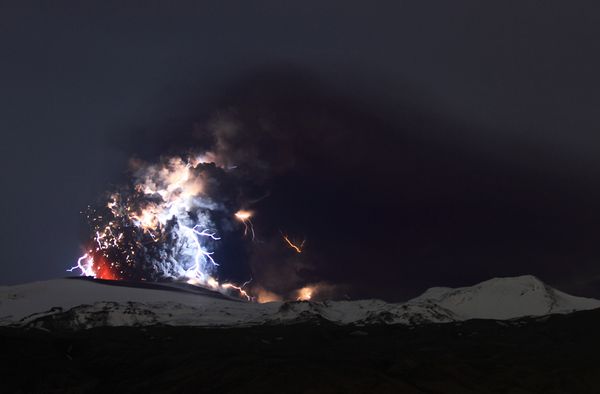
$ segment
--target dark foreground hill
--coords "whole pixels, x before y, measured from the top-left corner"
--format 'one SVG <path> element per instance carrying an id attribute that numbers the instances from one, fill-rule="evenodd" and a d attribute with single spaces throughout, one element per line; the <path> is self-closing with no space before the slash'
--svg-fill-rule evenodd
<path id="1" fill-rule="evenodd" d="M 482 320 L 418 326 L 380 325 L 361 327 L 334 325 L 325 321 L 291 325 L 271 325 L 223 329 L 184 327 L 108 327 L 77 331 L 49 332 L 37 329 L 0 328 L 2 378 L 0 392 L 71 392 L 124 393 L 128 392 L 215 393 L 546 393 L 600 393 L 600 309 L 564 315 L 505 321 Z"/>

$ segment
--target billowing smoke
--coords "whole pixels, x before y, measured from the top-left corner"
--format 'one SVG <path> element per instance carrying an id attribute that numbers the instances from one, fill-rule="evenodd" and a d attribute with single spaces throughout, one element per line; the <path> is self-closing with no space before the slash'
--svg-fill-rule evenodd
<path id="1" fill-rule="evenodd" d="M 97 278 L 139 281 L 183 281 L 223 291 L 231 291 L 260 301 L 282 299 L 311 299 L 333 295 L 335 288 L 314 273 L 319 257 L 315 252 L 316 241 L 307 233 L 301 217 L 307 206 L 281 206 L 285 195 L 272 196 L 273 187 L 290 191 L 294 188 L 310 198 L 314 193 L 301 185 L 285 186 L 285 182 L 293 182 L 298 172 L 317 173 L 317 182 L 321 182 L 334 163 L 340 164 L 339 158 L 331 157 L 331 152 L 341 153 L 336 147 L 338 136 L 346 131 L 335 119 L 313 110 L 281 111 L 270 103 L 263 104 L 258 106 L 226 107 L 204 122 L 195 125 L 191 134 L 196 138 L 177 154 L 165 156 L 154 162 L 132 160 L 130 164 L 130 181 L 109 193 L 97 204 L 89 208 L 86 214 L 90 228 L 90 241 L 86 246 L 86 252 L 72 269 Z M 232 275 L 232 267 L 247 266 L 245 274 Z M 245 251 L 231 259 L 229 251 L 237 247 Z M 344 163 L 355 161 L 358 156 L 350 154 L 344 156 Z M 268 212 L 270 221 L 263 221 L 260 214 Z M 231 239 L 241 240 L 232 248 Z"/>
<path id="2" fill-rule="evenodd" d="M 252 220 L 253 212 L 249 207 L 270 195 L 266 186 L 274 175 L 284 171 L 294 160 L 293 152 L 273 150 L 269 152 L 263 149 L 265 139 L 278 146 L 289 146 L 278 140 L 268 127 L 259 129 L 265 132 L 259 144 L 249 138 L 250 134 L 235 117 L 235 112 L 220 113 L 202 130 L 213 138 L 209 150 L 161 158 L 158 162 L 150 163 L 139 160 L 130 160 L 130 182 L 109 193 L 95 206 L 90 206 L 86 213 L 91 232 L 91 240 L 85 253 L 71 270 L 79 269 L 82 274 L 98 278 L 134 281 L 184 281 L 222 291 L 232 291 L 251 298 L 243 287 L 218 280 L 220 263 L 214 258 L 214 251 L 223 237 L 237 236 L 236 226 L 243 227 L 243 235 L 251 245 L 253 253 L 250 263 L 257 271 L 257 280 L 251 285 L 258 300 L 280 298 L 300 298 L 290 291 L 290 287 L 299 288 L 304 283 L 298 271 L 311 268 L 309 262 L 297 256 L 303 252 L 305 239 L 300 241 L 282 232 L 274 237 L 268 234 L 257 236 Z M 256 261 L 277 261 L 274 269 L 264 270 Z"/>
<path id="3" fill-rule="evenodd" d="M 84 274 L 102 278 L 140 281 L 181 280 L 218 289 L 234 286 L 220 283 L 215 279 L 218 265 L 213 256 L 214 244 L 220 240 L 218 228 L 226 229 L 228 225 L 216 222 L 232 215 L 232 201 L 225 196 L 219 180 L 228 178 L 227 170 L 218 166 L 206 156 L 189 154 L 185 156 L 164 158 L 153 164 L 136 161 L 131 162 L 132 182 L 111 193 L 96 207 L 89 207 L 87 214 L 93 240 L 77 266 Z"/>

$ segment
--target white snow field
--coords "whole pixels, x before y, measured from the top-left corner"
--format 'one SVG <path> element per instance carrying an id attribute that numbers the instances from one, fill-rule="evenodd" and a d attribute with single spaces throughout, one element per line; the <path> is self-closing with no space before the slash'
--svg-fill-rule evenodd
<path id="1" fill-rule="evenodd" d="M 455 288 L 431 288 L 420 296 L 404 303 L 389 303 L 377 300 L 307 302 L 274 302 L 262 304 L 235 300 L 210 291 L 174 285 L 151 285 L 139 287 L 110 284 L 91 280 L 59 279 L 13 286 L 0 287 L 0 325 L 22 326 L 29 325 L 35 326 L 44 318 L 60 318 L 68 328 L 81 329 L 102 326 L 140 326 L 160 324 L 178 326 L 227 327 L 268 324 L 279 324 L 319 319 L 338 324 L 405 324 L 442 323 L 475 319 L 492 319 L 503 320 L 529 316 L 539 316 L 600 308 L 600 300 L 572 296 L 551 288 L 535 277 L 527 275 L 513 278 L 495 278 L 470 287 Z"/>

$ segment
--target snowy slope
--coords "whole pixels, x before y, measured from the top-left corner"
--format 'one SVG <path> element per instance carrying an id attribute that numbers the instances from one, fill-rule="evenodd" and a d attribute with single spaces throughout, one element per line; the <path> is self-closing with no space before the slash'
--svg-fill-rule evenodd
<path id="1" fill-rule="evenodd" d="M 190 290 L 171 285 L 145 285 L 141 288 L 84 280 L 62 279 L 0 288 L 0 325 L 26 325 L 75 329 L 103 326 L 138 326 L 160 324 L 184 326 L 238 326 L 268 324 L 286 324 L 295 322 L 324 320 L 339 324 L 417 324 L 450 322 L 476 318 L 501 319 L 569 312 L 600 307 L 600 301 L 571 296 L 551 288 L 532 276 L 513 278 L 497 278 L 469 287 L 455 289 L 445 288 L 433 288 L 409 302 L 397 304 L 376 300 L 310 302 L 277 302 L 259 304 L 234 300 L 207 290 Z"/>
<path id="2" fill-rule="evenodd" d="M 447 322 L 455 320 L 453 314 L 427 302 L 411 305 L 391 304 L 376 300 L 312 302 L 276 302 L 260 304 L 228 299 L 219 294 L 208 291 L 198 294 L 166 289 L 141 288 L 109 285 L 99 282 L 84 280 L 61 279 L 0 288 L 0 325 L 18 324 L 23 325 L 50 318 L 61 319 L 66 323 L 55 323 L 66 328 L 88 328 L 98 326 L 123 326 L 160 324 L 206 326 L 229 326 L 285 323 L 321 319 L 341 324 L 360 323 L 365 324 L 386 323 L 413 324 L 427 322 Z"/>
<path id="3" fill-rule="evenodd" d="M 107 325 L 131 325 L 139 318 L 141 324 L 155 324 L 161 322 L 166 324 L 183 325 L 187 324 L 212 325 L 232 325 L 251 322 L 255 319 L 262 319 L 264 313 L 275 313 L 277 305 L 247 303 L 225 299 L 217 293 L 213 296 L 190 293 L 180 291 L 116 286 L 85 280 L 59 279 L 0 288 L 0 324 L 26 323 L 46 315 L 56 314 L 75 308 L 83 315 L 98 312 L 110 312 L 111 316 L 107 317 Z"/>
<path id="4" fill-rule="evenodd" d="M 551 288 L 535 277 L 530 275 L 510 278 L 495 278 L 470 287 L 456 288 L 457 289 L 437 287 L 429 289 L 422 295 L 408 302 L 409 304 L 427 301 L 434 303 L 453 312 L 461 320 L 477 318 L 484 319 L 496 319 L 500 320 L 526 316 L 540 316 L 555 313 L 569 313 L 574 311 L 600 308 L 600 300 L 572 296 Z"/>

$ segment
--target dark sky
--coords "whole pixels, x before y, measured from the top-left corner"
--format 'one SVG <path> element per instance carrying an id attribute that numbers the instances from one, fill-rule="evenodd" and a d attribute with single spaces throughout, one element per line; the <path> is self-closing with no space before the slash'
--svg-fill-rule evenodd
<path id="1" fill-rule="evenodd" d="M 205 121 L 214 110 L 234 106 L 248 122 L 267 111 L 283 134 L 307 136 L 294 146 L 300 162 L 268 186 L 272 196 L 259 204 L 257 222 L 267 233 L 283 226 L 307 237 L 314 254 L 306 280 L 323 280 L 347 286 L 350 296 L 405 299 L 432 285 L 463 286 L 495 276 L 534 274 L 554 286 L 576 294 L 600 297 L 600 159 L 600 74 L 600 8 L 592 1 L 523 1 L 507 2 L 455 1 L 224 1 L 164 2 L 148 1 L 44 2 L 0 0 L 0 104 L 2 207 L 0 283 L 6 284 L 60 277 L 79 254 L 84 224 L 80 211 L 113 183 L 121 181 L 130 156 L 153 157 L 169 146 L 181 146 L 194 123 Z"/>

